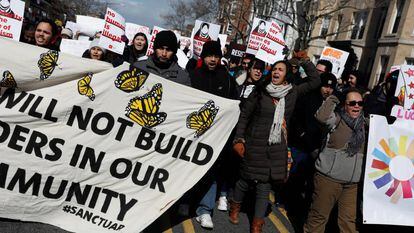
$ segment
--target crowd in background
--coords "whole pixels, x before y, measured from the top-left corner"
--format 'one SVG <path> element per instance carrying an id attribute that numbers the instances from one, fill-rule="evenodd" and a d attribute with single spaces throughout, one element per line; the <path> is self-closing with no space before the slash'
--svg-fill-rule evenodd
<path id="1" fill-rule="evenodd" d="M 181 215 L 194 215 L 202 227 L 213 229 L 214 225 L 211 217 L 218 199 L 218 210 L 229 211 L 229 222 L 238 224 L 242 205 L 253 202 L 250 233 L 261 232 L 269 205 L 269 193 L 274 190 L 278 206 L 285 208 L 296 232 L 324 232 L 332 210 L 337 211 L 337 224 L 341 232 L 357 232 L 361 220 L 357 218 L 361 201 L 357 198 L 361 190 L 361 181 L 367 138 L 369 114 L 378 114 L 386 116 L 390 123 L 394 120 L 390 115 L 391 108 L 400 101 L 394 95 L 398 75 L 398 71 L 389 74 L 386 79 L 372 90 L 360 86 L 361 75 L 356 71 L 345 72 L 343 77 L 339 79 L 332 74 L 332 63 L 323 59 L 313 65 L 305 51 L 293 51 L 290 59 L 268 64 L 248 54 L 238 57 L 225 57 L 219 42 L 215 41 L 205 42 L 199 59 L 191 58 L 184 69 L 178 65 L 177 54 L 179 47 L 176 35 L 171 31 L 166 30 L 158 33 L 154 42 L 154 54 L 146 56 L 149 41 L 145 34 L 137 32 L 129 46 L 126 37 L 122 38 L 127 45 L 122 56 L 102 48 L 99 44 L 100 31 L 95 34 L 89 48 L 84 52 L 83 57 L 108 62 L 116 66 L 126 62 L 138 68 L 160 76 L 166 79 L 226 98 L 240 100 L 241 114 L 237 125 L 215 164 L 193 189 L 187 192 L 170 212 Z M 26 26 L 22 34 L 21 41 L 45 48 L 59 50 L 60 39 L 76 39 L 79 35 L 66 28 L 60 27 L 50 20 L 41 20 L 34 26 Z"/>

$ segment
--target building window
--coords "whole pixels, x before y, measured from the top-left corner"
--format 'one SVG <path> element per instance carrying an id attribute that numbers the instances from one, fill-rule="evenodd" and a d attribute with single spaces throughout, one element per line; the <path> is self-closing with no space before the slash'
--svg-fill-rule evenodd
<path id="1" fill-rule="evenodd" d="M 387 13 L 387 8 L 385 7 L 381 7 L 379 10 L 379 15 L 378 19 L 380 20 L 376 21 L 380 23 L 378 24 L 376 24 L 375 35 L 375 39 L 376 39 L 380 38 L 383 30 L 383 28 L 385 21 Z"/>
<path id="2" fill-rule="evenodd" d="M 335 39 L 337 39 L 339 35 L 342 32 L 340 32 L 342 24 L 343 18 L 343 14 L 338 14 L 337 17 L 337 19 Z"/>
<path id="3" fill-rule="evenodd" d="M 394 13 L 395 17 L 391 33 L 393 34 L 398 32 L 399 24 L 401 20 L 402 12 L 404 8 L 405 2 L 405 0 L 397 0 L 396 7 Z"/>
<path id="4" fill-rule="evenodd" d="M 320 35 L 322 38 L 326 38 L 326 36 L 328 33 L 329 28 L 330 24 L 330 17 L 327 16 L 322 19 L 322 23 L 321 28 Z"/>
<path id="5" fill-rule="evenodd" d="M 362 39 L 364 34 L 365 28 L 367 21 L 368 12 L 366 11 L 360 11 L 354 13 L 354 19 L 352 31 L 351 35 L 351 39 Z"/>
<path id="6" fill-rule="evenodd" d="M 414 65 L 414 58 L 410 57 L 406 57 L 405 61 L 406 65 Z"/>

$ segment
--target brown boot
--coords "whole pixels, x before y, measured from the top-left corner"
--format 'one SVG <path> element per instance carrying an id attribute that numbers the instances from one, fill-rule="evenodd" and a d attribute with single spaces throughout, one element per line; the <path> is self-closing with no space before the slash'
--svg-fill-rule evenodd
<path id="1" fill-rule="evenodd" d="M 229 216 L 229 221 L 233 224 L 238 224 L 239 222 L 239 215 L 241 207 L 241 203 L 234 202 L 233 200 L 229 200 L 230 207 Z"/>
<path id="2" fill-rule="evenodd" d="M 251 223 L 251 228 L 250 233 L 262 233 L 262 228 L 264 224 L 264 219 L 260 218 L 254 218 L 252 224 Z"/>

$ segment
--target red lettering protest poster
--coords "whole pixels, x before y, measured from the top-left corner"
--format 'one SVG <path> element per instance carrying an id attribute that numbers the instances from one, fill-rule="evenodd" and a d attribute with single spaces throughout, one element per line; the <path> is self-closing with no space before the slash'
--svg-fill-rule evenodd
<path id="1" fill-rule="evenodd" d="M 19 41 L 23 20 L 24 8 L 25 2 L 18 0 L 4 0 L 0 2 L 0 36 L 8 38 Z"/>
<path id="2" fill-rule="evenodd" d="M 257 58 L 268 63 L 273 64 L 277 61 L 282 60 L 284 59 L 283 50 L 285 46 L 285 42 L 283 36 L 283 29 L 277 22 L 273 21 L 272 21 L 268 32 L 264 38 L 263 42 L 259 45 L 259 48 L 257 53 L 256 54 L 256 58 Z"/>
<path id="3" fill-rule="evenodd" d="M 198 58 L 200 56 L 204 43 L 211 40 L 216 41 L 218 38 L 220 29 L 220 25 L 205 22 L 198 20 L 197 19 L 194 27 L 192 36 L 193 40 L 193 55 Z"/>
<path id="4" fill-rule="evenodd" d="M 253 23 L 252 29 L 250 34 L 246 51 L 246 53 L 255 55 L 259 49 L 259 47 L 263 41 L 270 27 L 271 23 L 267 21 L 258 18 L 254 18 Z"/>
<path id="5" fill-rule="evenodd" d="M 105 48 L 119 54 L 123 54 L 125 43 L 121 40 L 121 36 L 125 35 L 125 24 L 126 26 L 125 19 L 120 14 L 109 8 L 108 7 L 105 17 L 105 23 L 100 40 L 99 44 Z"/>

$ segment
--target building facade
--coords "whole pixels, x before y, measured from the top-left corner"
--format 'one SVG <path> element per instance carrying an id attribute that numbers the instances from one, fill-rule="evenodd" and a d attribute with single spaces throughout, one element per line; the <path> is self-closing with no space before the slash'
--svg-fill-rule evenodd
<path id="1" fill-rule="evenodd" d="M 312 55 L 314 61 L 318 60 L 324 46 L 329 46 L 350 52 L 350 57 L 348 60 L 347 69 L 354 69 L 360 71 L 363 76 L 362 84 L 366 85 L 370 88 L 383 81 L 385 75 L 393 65 L 408 64 L 414 64 L 414 1 L 408 0 L 372 0 L 368 1 L 350 1 L 350 6 L 339 10 L 332 14 L 322 18 L 316 24 L 312 32 L 311 36 L 321 38 L 311 41 L 308 54 Z"/>

